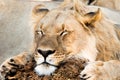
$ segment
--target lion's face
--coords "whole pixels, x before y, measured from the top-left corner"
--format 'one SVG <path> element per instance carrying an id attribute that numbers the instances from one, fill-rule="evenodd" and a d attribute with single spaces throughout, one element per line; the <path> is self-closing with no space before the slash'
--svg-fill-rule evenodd
<path id="1" fill-rule="evenodd" d="M 36 50 L 34 54 L 34 57 L 37 65 L 35 69 L 36 72 L 40 75 L 49 75 L 55 71 L 60 64 L 61 63 L 66 59 L 70 58 L 71 57 L 82 58 L 86 58 L 92 61 L 93 60 L 95 60 L 96 54 L 95 39 L 88 28 L 87 28 L 81 18 L 81 22 L 77 20 L 73 13 L 73 11 L 55 10 L 51 10 L 53 11 L 49 11 L 42 17 L 42 19 L 41 20 L 40 17 L 35 25 L 35 36 Z M 40 11 L 47 11 L 47 10 L 44 9 Z"/>

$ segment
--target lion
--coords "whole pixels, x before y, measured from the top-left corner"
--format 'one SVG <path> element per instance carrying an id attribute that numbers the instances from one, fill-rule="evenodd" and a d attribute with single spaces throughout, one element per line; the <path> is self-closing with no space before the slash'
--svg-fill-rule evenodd
<path id="1" fill-rule="evenodd" d="M 101 10 L 99 8 L 97 11 L 91 12 L 86 13 L 86 10 L 88 10 L 88 6 L 84 6 L 80 7 L 81 3 L 79 0 L 74 0 L 70 3 L 69 3 L 65 0 L 65 1 L 60 7 L 50 10 L 46 8 L 44 8 L 40 5 L 36 6 L 33 10 L 33 14 L 32 14 L 34 22 L 33 21 L 34 33 L 34 41 L 33 50 L 32 52 L 25 55 L 24 54 L 20 54 L 20 56 L 24 56 L 25 57 L 21 57 L 16 56 L 7 60 L 8 61 L 3 62 L 3 63 L 0 68 L 1 74 L 1 76 L 5 79 L 6 75 L 14 73 L 11 77 L 15 76 L 16 69 L 16 65 L 17 67 L 20 65 L 25 66 L 29 60 L 34 59 L 36 63 L 36 64 L 34 68 L 35 73 L 41 76 L 47 75 L 48 76 L 53 74 L 59 67 L 61 63 L 68 59 L 72 57 L 75 58 L 85 59 L 91 62 L 99 60 L 104 61 L 116 60 L 120 61 L 120 28 L 116 25 L 111 22 L 103 15 Z M 87 80 L 91 79 L 94 75 L 90 75 L 87 79 L 83 77 L 83 80 L 85 79 Z M 116 72 L 118 70 L 114 69 L 115 73 Z M 93 74 L 91 73 L 90 73 L 88 74 Z M 109 64 L 108 67 L 109 69 Z"/>

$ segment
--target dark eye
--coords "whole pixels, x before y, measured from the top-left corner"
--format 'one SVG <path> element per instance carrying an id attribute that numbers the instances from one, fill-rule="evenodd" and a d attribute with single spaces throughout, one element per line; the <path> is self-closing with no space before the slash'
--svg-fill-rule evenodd
<path id="1" fill-rule="evenodd" d="M 44 35 L 43 31 L 41 30 L 37 30 L 36 33 L 40 35 Z"/>
<path id="2" fill-rule="evenodd" d="M 60 35 L 61 36 L 63 36 L 67 34 L 68 32 L 69 31 L 65 30 L 61 32 Z"/>

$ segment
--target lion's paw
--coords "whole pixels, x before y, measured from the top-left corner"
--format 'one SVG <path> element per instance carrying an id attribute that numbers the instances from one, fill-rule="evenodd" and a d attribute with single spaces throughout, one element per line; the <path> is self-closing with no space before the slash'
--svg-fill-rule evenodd
<path id="1" fill-rule="evenodd" d="M 85 72 L 81 72 L 80 76 L 80 80 L 95 80 L 95 74 L 94 74 L 91 72 L 87 72 L 83 71 Z"/>
<path id="2" fill-rule="evenodd" d="M 18 69 L 22 68 L 24 66 L 18 62 L 13 58 L 6 60 L 0 67 L 0 72 L 2 77 L 5 78 L 8 76 L 13 77 L 15 75 L 16 75 Z"/>
<path id="3" fill-rule="evenodd" d="M 80 74 L 80 79 L 83 80 L 97 80 L 97 78 L 101 72 L 100 69 L 101 69 L 100 66 L 101 68 L 103 64 L 104 63 L 100 61 L 96 61 L 94 62 L 90 62 L 86 65 L 84 69 Z"/>
<path id="4" fill-rule="evenodd" d="M 0 77 L 4 79 L 4 78 L 7 79 L 8 77 L 8 76 L 12 78 L 14 76 L 15 76 L 18 70 L 24 68 L 24 66 L 27 62 L 28 60 L 29 62 L 29 58 L 26 54 L 28 53 L 24 53 L 20 54 L 3 62 L 0 67 Z"/>

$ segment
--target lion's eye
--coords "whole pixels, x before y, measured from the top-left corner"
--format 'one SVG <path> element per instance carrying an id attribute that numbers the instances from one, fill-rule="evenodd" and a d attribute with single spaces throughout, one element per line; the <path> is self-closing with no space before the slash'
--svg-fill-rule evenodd
<path id="1" fill-rule="evenodd" d="M 65 30 L 59 34 L 61 35 L 59 36 L 63 36 L 67 34 L 68 32 L 69 31 Z"/>
<path id="2" fill-rule="evenodd" d="M 36 33 L 40 35 L 44 35 L 43 31 L 41 30 L 37 30 Z"/>

